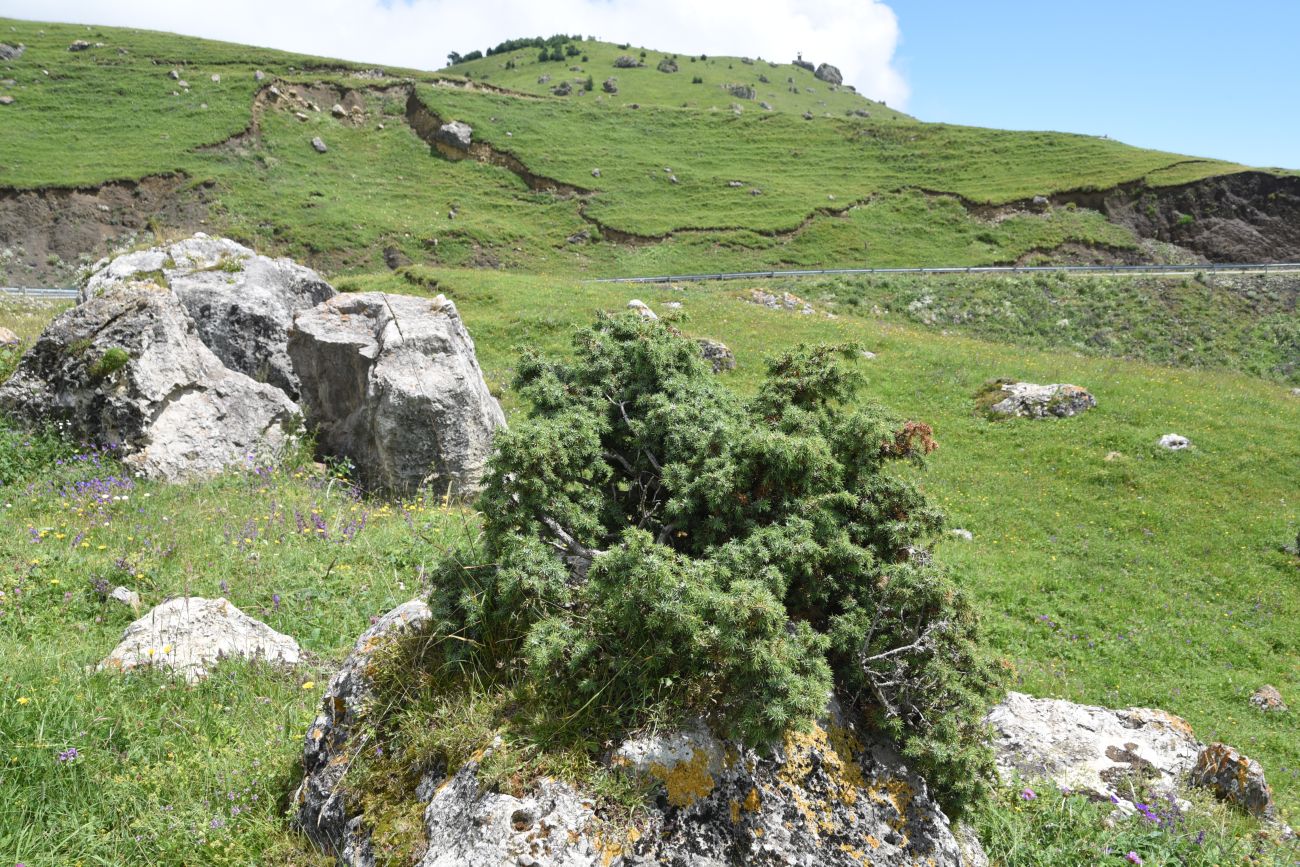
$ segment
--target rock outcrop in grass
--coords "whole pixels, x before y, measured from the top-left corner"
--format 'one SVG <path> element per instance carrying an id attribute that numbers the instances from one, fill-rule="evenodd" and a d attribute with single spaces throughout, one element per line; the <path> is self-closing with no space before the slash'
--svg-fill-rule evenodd
<path id="1" fill-rule="evenodd" d="M 212 476 L 229 467 L 247 465 L 250 459 L 269 460 L 293 443 L 298 407 L 279 389 L 227 368 L 202 340 L 193 321 L 171 290 L 149 283 L 126 283 L 106 289 L 58 317 L 23 357 L 14 376 L 0 387 L 0 410 L 34 424 L 59 423 L 77 440 L 111 447 L 121 455 L 127 468 L 151 478 L 182 481 Z"/>

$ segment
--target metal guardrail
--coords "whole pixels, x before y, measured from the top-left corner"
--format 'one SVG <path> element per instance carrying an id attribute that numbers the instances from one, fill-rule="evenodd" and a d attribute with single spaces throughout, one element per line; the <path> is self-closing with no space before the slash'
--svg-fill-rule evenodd
<path id="1" fill-rule="evenodd" d="M 1153 265 L 1043 266 L 988 266 L 966 267 L 900 268 L 857 268 L 802 270 L 777 270 L 748 272 L 687 274 L 638 277 L 601 278 L 588 281 L 596 283 L 659 283 L 717 281 L 723 280 L 792 278 L 831 275 L 975 274 L 1002 273 L 1157 274 L 1211 272 L 1249 272 L 1300 271 L 1300 263 L 1260 263 L 1256 264 Z"/>
<path id="2" fill-rule="evenodd" d="M 73 288 L 49 288 L 37 287 L 33 288 L 13 287 L 0 287 L 0 293 L 22 297 L 64 299 L 74 299 L 78 297 L 78 290 Z"/>

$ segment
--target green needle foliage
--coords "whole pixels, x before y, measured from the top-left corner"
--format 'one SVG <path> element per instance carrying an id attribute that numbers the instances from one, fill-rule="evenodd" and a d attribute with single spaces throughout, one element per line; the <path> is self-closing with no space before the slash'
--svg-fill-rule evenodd
<path id="1" fill-rule="evenodd" d="M 563 728 L 598 740 L 653 720 L 701 716 L 729 736 L 760 744 L 817 717 L 832 689 L 854 701 L 898 741 L 954 809 L 982 791 L 990 768 L 978 727 L 999 679 L 979 651 L 976 619 L 965 595 L 924 553 L 943 521 L 915 486 L 889 469 L 899 461 L 918 463 L 935 447 L 929 427 L 854 400 L 859 378 L 845 362 L 858 354 L 854 345 L 800 347 L 771 361 L 766 379 L 753 399 L 745 402 L 720 383 L 701 359 L 697 345 L 665 323 L 626 314 L 602 317 L 578 335 L 569 363 L 528 356 L 518 370 L 516 386 L 533 408 L 500 438 L 482 503 L 489 568 L 445 564 L 434 594 L 447 663 L 481 672 L 511 672 Z"/>

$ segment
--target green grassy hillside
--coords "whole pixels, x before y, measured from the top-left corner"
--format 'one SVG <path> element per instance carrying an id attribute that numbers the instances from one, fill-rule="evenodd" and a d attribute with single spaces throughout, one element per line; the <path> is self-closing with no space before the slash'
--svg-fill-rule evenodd
<path id="1" fill-rule="evenodd" d="M 678 58 L 679 73 L 658 72 L 659 52 L 647 52 L 646 67 L 620 71 L 617 97 L 580 88 L 561 98 L 535 82 L 544 68 L 580 65 L 595 78 L 621 54 L 639 57 L 639 50 L 584 40 L 577 58 L 541 64 L 531 48 L 457 65 L 442 73 L 368 69 L 360 65 L 144 31 L 0 20 L 0 31 L 28 50 L 4 66 L 4 135 L 0 140 L 0 238 L 11 252 L 0 263 L 11 283 L 72 279 L 77 254 L 93 259 L 117 238 L 133 238 L 114 211 L 92 235 L 100 249 L 83 250 L 70 243 L 49 251 L 28 236 L 55 237 L 48 214 L 30 215 L 21 190 L 80 188 L 163 176 L 179 214 L 150 216 L 148 204 L 130 214 L 135 232 L 213 230 L 339 273 L 381 269 L 386 246 L 415 263 L 585 274 L 793 267 L 1010 263 L 1080 247 L 1108 261 L 1150 258 L 1132 229 L 1085 208 L 1028 207 L 1028 199 L 1133 184 L 1162 188 L 1241 171 L 1244 167 L 1129 147 L 1106 139 L 1055 133 L 1022 133 L 922 123 L 816 80 L 803 68 L 730 58 Z M 463 164 L 430 147 L 429 128 L 416 131 L 421 114 L 470 122 L 481 147 Z M 723 91 L 724 83 L 758 84 L 758 74 L 801 92 L 773 95 L 772 112 Z M 334 117 L 329 110 L 335 101 L 361 107 L 361 114 Z M 299 90 L 304 99 L 272 99 L 270 89 Z M 74 38 L 93 43 L 86 51 L 68 52 Z M 318 155 L 309 143 L 317 135 L 330 149 Z"/>

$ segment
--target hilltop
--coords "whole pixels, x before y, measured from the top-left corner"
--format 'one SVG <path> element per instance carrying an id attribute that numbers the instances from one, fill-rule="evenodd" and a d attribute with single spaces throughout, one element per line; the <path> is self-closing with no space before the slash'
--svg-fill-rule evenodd
<path id="1" fill-rule="evenodd" d="M 340 273 L 365 273 L 399 263 L 590 275 L 793 267 L 963 265 L 1040 262 L 1240 261 L 1300 258 L 1296 176 L 1131 147 L 1103 138 L 1047 132 L 1023 133 L 919 122 L 793 64 L 745 58 L 689 57 L 587 40 L 564 44 L 561 60 L 540 61 L 534 46 L 500 53 L 431 72 L 375 67 L 145 31 L 0 20 L 6 39 L 27 48 L 2 66 L 5 135 L 0 143 L 0 269 L 8 283 L 65 282 L 95 257 L 150 233 L 209 230 Z M 469 151 L 437 145 L 435 131 L 451 119 L 473 127 Z"/>

